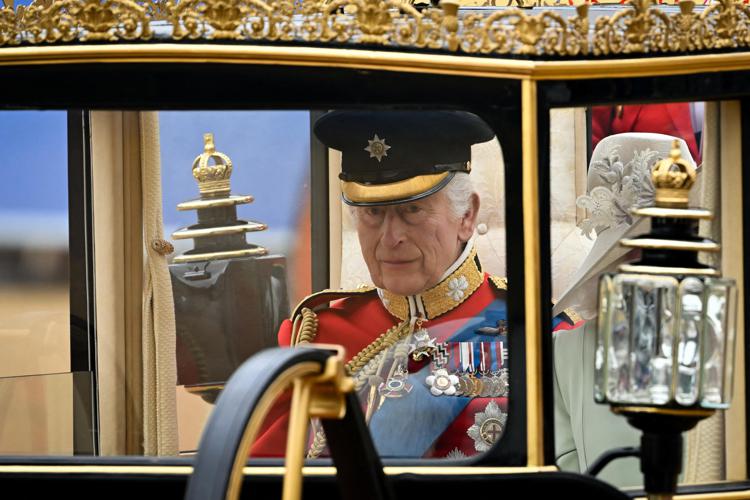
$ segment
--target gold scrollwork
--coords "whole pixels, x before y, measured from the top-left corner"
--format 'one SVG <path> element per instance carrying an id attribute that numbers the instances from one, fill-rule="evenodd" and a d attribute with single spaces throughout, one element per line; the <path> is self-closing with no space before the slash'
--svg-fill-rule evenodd
<path id="1" fill-rule="evenodd" d="M 294 23 L 292 18 L 294 11 L 294 1 L 284 0 L 268 2 L 258 0 L 168 0 L 166 5 L 167 19 L 172 25 L 172 38 L 176 40 L 200 38 L 222 40 L 292 40 L 294 36 Z"/>
<path id="2" fill-rule="evenodd" d="M 420 48 L 443 48 L 446 40 L 445 32 L 449 29 L 457 29 L 440 9 L 429 9 L 422 14 L 410 4 L 395 0 L 334 0 L 328 3 L 303 2 L 301 11 L 303 18 L 301 33 L 301 38 L 306 41 L 339 42 L 352 42 L 366 44 L 409 46 Z M 454 17 L 457 10 L 456 4 L 449 4 Z"/>
<path id="3" fill-rule="evenodd" d="M 458 6 L 466 0 L 443 0 L 439 8 L 418 9 L 405 0 L 38 0 L 29 6 L 14 7 L 12 0 L 0 0 L 0 46 L 67 42 L 148 40 L 153 36 L 151 22 L 164 22 L 160 38 L 174 40 L 299 41 L 303 42 L 359 44 L 438 49 L 471 54 L 492 54 L 530 56 L 563 56 L 659 53 L 749 47 L 750 43 L 750 6 L 735 0 L 718 0 L 697 12 L 694 0 L 681 0 L 679 12 L 669 13 L 656 6 L 653 0 L 629 0 L 629 6 L 613 14 L 598 17 L 591 27 L 588 3 L 577 6 L 575 14 L 566 17 L 558 11 L 509 8 L 461 14 Z M 536 0 L 534 5 L 545 5 L 558 0 Z M 520 6 L 529 2 L 513 0 Z"/>
<path id="4" fill-rule="evenodd" d="M 652 0 L 630 0 L 633 9 L 619 12 L 610 17 L 599 18 L 595 24 L 593 46 L 595 55 L 661 52 L 687 52 L 696 50 L 747 47 L 750 43 L 750 6 L 731 0 L 720 0 L 708 6 L 699 14 L 694 11 L 695 4 L 694 0 L 683 0 L 679 3 L 680 11 L 669 15 L 654 6 Z"/>
<path id="5" fill-rule="evenodd" d="M 699 48 L 736 48 L 750 45 L 750 8 L 747 4 L 734 2 L 733 0 L 718 0 L 718 2 L 710 5 L 701 13 L 701 32 Z"/>
<path id="6" fill-rule="evenodd" d="M 577 6 L 577 15 L 566 19 L 558 13 L 546 11 L 533 15 L 519 9 L 507 9 L 485 16 L 481 14 L 471 14 L 463 17 L 463 28 L 460 34 L 460 48 L 467 53 L 487 53 L 533 55 L 575 55 L 588 53 L 588 4 Z"/>
<path id="7" fill-rule="evenodd" d="M 595 24 L 595 31 L 593 43 L 594 54 L 599 55 L 658 52 L 666 50 L 670 23 L 669 16 L 657 8 L 652 6 L 652 0 L 630 0 L 631 9 L 620 11 L 609 17 L 600 17 Z"/>
<path id="8" fill-rule="evenodd" d="M 0 8 L 0 47 L 2 46 L 11 44 L 15 42 L 18 36 L 17 17 L 16 13 L 11 5 Z"/>
<path id="9" fill-rule="evenodd" d="M 168 0 L 136 0 L 136 2 L 146 10 L 147 17 L 152 21 L 165 21 L 169 19 L 169 14 L 170 12 L 167 3 Z"/>
<path id="10" fill-rule="evenodd" d="M 92 41 L 149 40 L 152 34 L 150 25 L 151 19 L 143 6 L 131 0 L 42 0 L 27 6 L 20 6 L 14 10 L 12 6 L 0 9 L 0 45 L 16 45 L 22 43 L 32 44 L 79 41 L 85 42 Z"/>

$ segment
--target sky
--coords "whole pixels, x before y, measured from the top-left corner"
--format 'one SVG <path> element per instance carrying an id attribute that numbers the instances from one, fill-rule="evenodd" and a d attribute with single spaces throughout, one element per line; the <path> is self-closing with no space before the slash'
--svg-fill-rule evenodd
<path id="1" fill-rule="evenodd" d="M 188 225 L 196 222 L 196 212 L 178 212 L 175 207 L 178 203 L 199 197 L 198 186 L 191 173 L 192 162 L 203 150 L 203 133 L 213 132 L 217 151 L 227 154 L 234 164 L 231 182 L 233 194 L 251 194 L 256 198 L 253 204 L 239 207 L 240 216 L 266 223 L 272 228 L 277 227 L 287 228 L 294 225 L 305 185 L 309 178 L 310 148 L 309 113 L 305 111 L 268 111 L 192 112 L 160 112 L 164 220 L 166 226 Z"/>
<path id="2" fill-rule="evenodd" d="M 196 223 L 196 212 L 177 212 L 176 204 L 199 197 L 198 187 L 191 173 L 192 162 L 203 150 L 203 133 L 214 132 L 217 150 L 228 155 L 233 162 L 232 193 L 254 195 L 256 202 L 239 208 L 240 218 L 255 220 L 269 224 L 269 231 L 288 232 L 295 226 L 309 176 L 309 113 L 305 111 L 205 111 L 201 112 L 160 112 L 163 205 L 165 230 L 168 234 L 178 227 Z M 59 111 L 0 111 L 0 136 L 3 140 L 3 180 L 0 184 L 0 247 L 22 243 L 27 246 L 67 247 L 67 146 L 66 113 Z"/>
<path id="3" fill-rule="evenodd" d="M 4 182 L 0 182 L 0 211 L 67 212 L 67 134 L 66 113 L 58 111 L 0 111 L 0 137 L 3 143 L 2 165 Z"/>

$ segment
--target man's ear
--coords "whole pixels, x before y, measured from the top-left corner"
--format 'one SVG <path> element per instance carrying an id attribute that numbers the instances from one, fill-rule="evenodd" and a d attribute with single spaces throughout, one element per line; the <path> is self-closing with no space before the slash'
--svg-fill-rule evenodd
<path id="1" fill-rule="evenodd" d="M 467 242 L 473 235 L 477 219 L 480 206 L 480 200 L 477 193 L 473 192 L 470 197 L 469 207 L 463 217 L 462 217 L 458 235 L 459 239 L 463 242 Z"/>

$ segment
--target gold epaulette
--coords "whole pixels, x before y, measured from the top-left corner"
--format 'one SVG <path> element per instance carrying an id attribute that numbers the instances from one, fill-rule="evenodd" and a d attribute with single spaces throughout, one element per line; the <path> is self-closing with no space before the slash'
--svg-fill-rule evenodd
<path id="1" fill-rule="evenodd" d="M 308 296 L 300 302 L 295 309 L 291 317 L 292 325 L 291 346 L 313 342 L 317 336 L 318 330 L 318 319 L 313 309 L 329 302 L 355 295 L 361 295 L 373 292 L 377 288 L 370 286 L 363 286 L 356 289 L 350 290 L 324 290 Z"/>
<path id="2" fill-rule="evenodd" d="M 582 321 L 583 321 L 583 319 L 574 309 L 570 308 L 567 308 L 563 310 L 562 314 L 566 315 L 569 319 L 571 321 L 569 321 L 571 325 L 575 325 Z"/>
<path id="3" fill-rule="evenodd" d="M 296 317 L 293 323 L 290 344 L 292 346 L 296 346 L 302 344 L 307 344 L 313 342 L 317 335 L 319 322 L 316 314 L 311 309 L 303 308 L 300 315 Z"/>
<path id="4" fill-rule="evenodd" d="M 507 290 L 507 278 L 494 275 L 490 275 L 489 278 L 490 282 L 499 290 L 503 290 L 503 291 Z"/>
<path id="5" fill-rule="evenodd" d="M 362 286 L 355 289 L 328 289 L 317 292 L 306 297 L 296 306 L 290 318 L 294 322 L 296 318 L 300 315 L 303 308 L 307 308 L 313 310 L 321 305 L 329 303 L 332 301 L 346 298 L 351 296 L 368 294 L 376 291 L 375 286 Z"/>

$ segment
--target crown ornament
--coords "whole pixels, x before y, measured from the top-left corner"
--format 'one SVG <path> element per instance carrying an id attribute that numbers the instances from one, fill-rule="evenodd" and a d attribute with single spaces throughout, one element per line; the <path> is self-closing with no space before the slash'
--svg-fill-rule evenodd
<path id="1" fill-rule="evenodd" d="M 657 162 L 652 171 L 652 179 L 655 190 L 655 203 L 657 207 L 674 208 L 687 208 L 689 192 L 695 181 L 696 175 L 696 170 L 690 163 L 681 156 L 679 143 L 676 139 L 673 143 L 669 158 Z"/>
<path id="2" fill-rule="evenodd" d="M 226 154 L 216 151 L 214 141 L 214 137 L 212 133 L 206 133 L 204 136 L 204 152 L 197 156 L 193 162 L 192 167 L 193 177 L 198 181 L 201 197 L 212 197 L 228 195 L 230 191 L 230 179 L 232 171 L 232 161 Z"/>
<path id="3" fill-rule="evenodd" d="M 268 226 L 258 221 L 237 219 L 237 206 L 253 203 L 254 198 L 250 195 L 231 195 L 230 179 L 233 168 L 231 159 L 225 154 L 216 151 L 213 133 L 205 133 L 203 137 L 204 141 L 204 151 L 194 159 L 192 166 L 192 174 L 199 184 L 200 198 L 178 204 L 177 209 L 181 211 L 197 211 L 198 219 L 197 223 L 177 230 L 171 235 L 174 240 L 190 239 L 194 240 L 194 248 L 173 258 L 174 264 L 246 257 L 258 257 L 267 255 L 268 251 L 263 246 L 246 242 L 246 233 L 265 231 Z"/>

